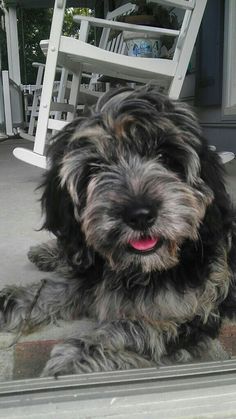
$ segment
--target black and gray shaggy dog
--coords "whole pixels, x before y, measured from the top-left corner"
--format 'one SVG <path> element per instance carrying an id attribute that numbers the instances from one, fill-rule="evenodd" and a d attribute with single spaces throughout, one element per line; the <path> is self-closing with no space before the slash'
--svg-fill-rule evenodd
<path id="1" fill-rule="evenodd" d="M 46 280 L 39 293 L 39 283 L 26 287 L 7 288 L 1 292 L 2 326 L 5 330 L 18 330 L 27 318 L 32 327 L 58 319 L 75 319 L 88 317 L 93 320 L 93 327 L 88 331 L 55 346 L 44 370 L 44 375 L 105 371 L 153 366 L 180 361 L 219 359 L 219 348 L 217 338 L 223 317 L 233 318 L 236 311 L 236 255 L 235 212 L 225 188 L 223 167 L 217 154 L 211 150 L 202 136 L 196 116 L 187 105 L 159 94 L 154 86 L 146 86 L 137 90 L 125 89 L 107 93 L 87 117 L 79 117 L 55 136 L 49 148 L 50 167 L 44 178 L 42 204 L 45 215 L 44 227 L 56 236 L 56 240 L 31 249 L 28 256 L 41 270 L 53 270 L 64 274 L 65 280 Z"/>

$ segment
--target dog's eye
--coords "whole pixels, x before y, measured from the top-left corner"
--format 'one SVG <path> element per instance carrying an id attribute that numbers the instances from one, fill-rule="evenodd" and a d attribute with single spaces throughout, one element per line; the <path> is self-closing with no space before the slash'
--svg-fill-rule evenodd
<path id="1" fill-rule="evenodd" d="M 158 162 L 163 163 L 161 164 L 168 165 L 170 163 L 170 159 L 168 155 L 163 153 L 159 153 L 157 157 Z"/>
<path id="2" fill-rule="evenodd" d="M 160 153 L 159 155 L 158 153 L 158 160 L 157 158 L 158 163 L 160 163 L 166 168 L 171 170 L 177 174 L 181 177 L 183 177 L 183 168 L 179 162 L 178 161 L 178 160 L 169 155 L 164 153 Z"/>
<path id="3" fill-rule="evenodd" d="M 157 161 L 160 162 L 164 161 L 163 160 L 163 156 L 164 158 L 163 153 L 158 153 L 157 157 Z"/>

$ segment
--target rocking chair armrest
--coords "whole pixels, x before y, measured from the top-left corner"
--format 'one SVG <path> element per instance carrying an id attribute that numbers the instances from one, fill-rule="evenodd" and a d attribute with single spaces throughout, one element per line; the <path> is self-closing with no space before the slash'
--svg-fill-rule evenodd
<path id="1" fill-rule="evenodd" d="M 36 67 L 36 68 L 40 67 L 44 67 L 45 69 L 45 63 L 35 62 L 33 62 L 32 65 L 32 67 Z"/>
<path id="2" fill-rule="evenodd" d="M 41 67 L 45 68 L 46 64 L 44 63 L 37 62 L 33 62 L 32 65 L 32 67 L 38 68 Z M 56 72 L 59 73 L 61 73 L 63 69 L 62 67 L 57 66 L 56 68 Z"/>

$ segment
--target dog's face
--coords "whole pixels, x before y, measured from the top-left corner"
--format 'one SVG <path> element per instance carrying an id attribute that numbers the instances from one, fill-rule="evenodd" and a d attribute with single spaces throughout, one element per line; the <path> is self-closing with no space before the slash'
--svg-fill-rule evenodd
<path id="1" fill-rule="evenodd" d="M 77 122 L 73 134 L 69 139 L 60 163 L 59 175 L 61 187 L 66 187 L 73 202 L 75 217 L 85 236 L 87 245 L 104 257 L 113 269 L 118 270 L 132 267 L 145 272 L 169 269 L 178 263 L 180 246 L 187 240 L 197 240 L 199 227 L 204 217 L 207 206 L 211 203 L 213 196 L 211 189 L 206 186 L 201 178 L 201 166 L 200 155 L 202 151 L 202 143 L 199 127 L 195 116 L 187 106 L 179 102 L 174 102 L 159 94 L 153 88 L 144 88 L 137 91 L 125 90 L 101 99 L 92 115 Z"/>

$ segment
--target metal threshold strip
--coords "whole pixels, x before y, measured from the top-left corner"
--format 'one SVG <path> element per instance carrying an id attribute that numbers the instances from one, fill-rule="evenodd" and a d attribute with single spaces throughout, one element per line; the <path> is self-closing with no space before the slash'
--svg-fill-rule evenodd
<path id="1" fill-rule="evenodd" d="M 236 359 L 232 360 L 191 364 L 145 369 L 78 375 L 62 376 L 57 379 L 51 378 L 43 378 L 12 381 L 4 382 L 0 383 L 0 408 L 12 406 L 10 407 L 39 403 L 47 403 L 51 400 L 58 402 L 63 401 L 100 399 L 109 397 L 125 397 L 140 394 L 160 393 L 167 392 L 211 387 L 222 385 L 236 385 Z"/>

